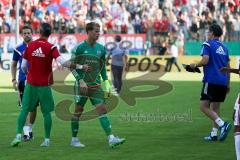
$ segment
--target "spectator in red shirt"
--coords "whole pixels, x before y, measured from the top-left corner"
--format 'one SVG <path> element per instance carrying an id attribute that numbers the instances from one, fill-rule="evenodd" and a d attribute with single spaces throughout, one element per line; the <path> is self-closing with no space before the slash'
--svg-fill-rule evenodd
<path id="1" fill-rule="evenodd" d="M 153 24 L 153 28 L 154 26 L 155 33 L 159 33 L 161 28 L 161 23 L 159 19 L 160 18 L 155 18 Z"/>
<path id="2" fill-rule="evenodd" d="M 35 16 L 32 22 L 31 20 L 31 25 L 33 29 L 34 33 L 39 33 L 39 30 L 38 30 L 40 26 L 40 22 Z"/>
<path id="3" fill-rule="evenodd" d="M 167 36 L 168 34 L 169 27 L 170 23 L 168 19 L 167 15 L 163 14 L 163 16 L 161 22 L 161 26 L 162 24 L 161 28 L 161 32 L 163 36 Z"/>

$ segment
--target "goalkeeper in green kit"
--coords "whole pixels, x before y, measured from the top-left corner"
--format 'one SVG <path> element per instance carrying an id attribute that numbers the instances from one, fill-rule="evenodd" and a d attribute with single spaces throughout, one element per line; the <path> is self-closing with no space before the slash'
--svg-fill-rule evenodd
<path id="1" fill-rule="evenodd" d="M 91 22 L 86 25 L 86 31 L 88 36 L 86 40 L 83 41 L 74 48 L 72 52 L 72 61 L 80 64 L 85 63 L 91 66 L 91 72 L 86 72 L 82 70 L 78 69 L 71 71 L 76 79 L 74 90 L 75 92 L 75 110 L 71 121 L 72 135 L 71 146 L 78 147 L 85 147 L 85 145 L 81 143 L 77 137 L 79 126 L 79 119 L 84 109 L 84 105 L 89 97 L 91 104 L 95 106 L 99 117 L 100 123 L 103 129 L 108 137 L 109 147 L 113 148 L 125 142 L 125 139 L 116 137 L 112 134 L 111 125 L 107 116 L 107 111 L 106 107 L 105 100 L 109 94 L 104 94 L 110 92 L 110 85 L 108 79 L 106 70 L 105 61 L 106 51 L 104 46 L 95 41 L 99 38 L 100 32 L 100 25 L 95 22 Z M 103 80 L 103 85 L 101 85 L 101 76 Z"/>

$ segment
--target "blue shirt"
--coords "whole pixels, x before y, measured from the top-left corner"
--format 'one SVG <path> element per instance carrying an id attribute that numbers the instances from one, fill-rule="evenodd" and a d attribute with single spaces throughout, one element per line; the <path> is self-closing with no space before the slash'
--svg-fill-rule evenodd
<path id="1" fill-rule="evenodd" d="M 222 73 L 218 70 L 223 67 L 227 67 L 227 66 L 229 62 L 229 55 L 228 50 L 218 39 L 214 39 L 203 43 L 202 51 L 201 56 L 207 55 L 209 56 L 209 60 L 208 64 L 203 67 L 204 74 L 203 81 L 204 82 L 206 82 L 214 84 L 227 86 L 228 84 L 228 80 L 227 73 Z"/>
<path id="2" fill-rule="evenodd" d="M 111 50 L 109 55 L 113 56 L 112 57 L 112 63 L 110 64 L 117 66 L 122 66 L 120 67 L 124 66 L 124 62 L 123 58 L 127 53 L 125 52 L 128 52 L 120 47 L 120 43 L 116 43 L 116 47 L 115 48 Z"/>
<path id="3" fill-rule="evenodd" d="M 21 68 L 23 54 L 27 46 L 26 43 L 23 43 L 19 45 L 14 49 L 13 53 L 13 57 L 12 60 L 18 62 L 19 64 L 19 70 L 18 77 L 18 81 L 24 81 L 26 80 L 26 76 L 23 72 Z"/>

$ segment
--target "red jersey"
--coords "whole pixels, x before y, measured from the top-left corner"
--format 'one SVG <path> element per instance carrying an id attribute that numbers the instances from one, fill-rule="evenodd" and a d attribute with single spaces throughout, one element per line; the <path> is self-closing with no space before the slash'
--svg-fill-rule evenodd
<path id="1" fill-rule="evenodd" d="M 27 78 L 27 82 L 32 85 L 37 86 L 48 86 L 52 84 L 53 84 L 52 67 L 52 61 L 54 57 L 55 59 L 60 56 L 60 55 L 56 47 L 45 39 L 38 39 L 29 43 L 26 49 L 23 57 L 27 60 L 30 66 L 28 71 Z"/>

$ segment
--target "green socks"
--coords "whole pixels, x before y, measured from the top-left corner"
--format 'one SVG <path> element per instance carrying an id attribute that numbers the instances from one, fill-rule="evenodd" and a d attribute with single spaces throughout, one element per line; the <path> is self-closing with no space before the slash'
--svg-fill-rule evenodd
<path id="1" fill-rule="evenodd" d="M 52 124 L 52 118 L 50 113 L 45 114 L 43 115 L 44 117 L 44 124 L 45 134 L 45 138 L 49 139 L 50 137 L 51 128 Z"/>
<path id="2" fill-rule="evenodd" d="M 77 137 L 79 126 L 79 118 L 75 116 L 74 116 L 71 121 L 72 136 L 73 137 Z"/>
<path id="3" fill-rule="evenodd" d="M 24 124 L 25 126 L 26 118 L 28 113 L 25 111 L 21 110 L 21 111 L 18 118 L 17 125 L 17 134 L 21 134 L 23 129 Z"/>
<path id="4" fill-rule="evenodd" d="M 112 132 L 110 123 L 108 118 L 105 114 L 101 116 L 100 115 L 99 121 L 100 119 L 100 123 L 105 132 L 107 136 L 111 134 Z"/>
<path id="5" fill-rule="evenodd" d="M 45 137 L 45 138 L 49 138 L 50 136 L 51 128 L 52 124 L 52 120 L 51 113 L 45 113 L 44 115 L 43 113 L 44 121 Z M 21 134 L 23 129 L 24 123 L 25 125 L 26 118 L 28 113 L 22 110 L 20 113 L 19 118 L 18 116 L 17 129 L 17 134 Z"/>
<path id="6" fill-rule="evenodd" d="M 100 123 L 107 136 L 111 134 L 112 133 L 111 128 L 111 127 L 108 117 L 106 115 L 102 115 L 101 117 L 100 115 L 99 121 L 100 119 Z M 79 126 L 79 121 L 77 117 L 73 117 L 71 122 L 72 136 L 73 137 L 77 137 Z"/>

